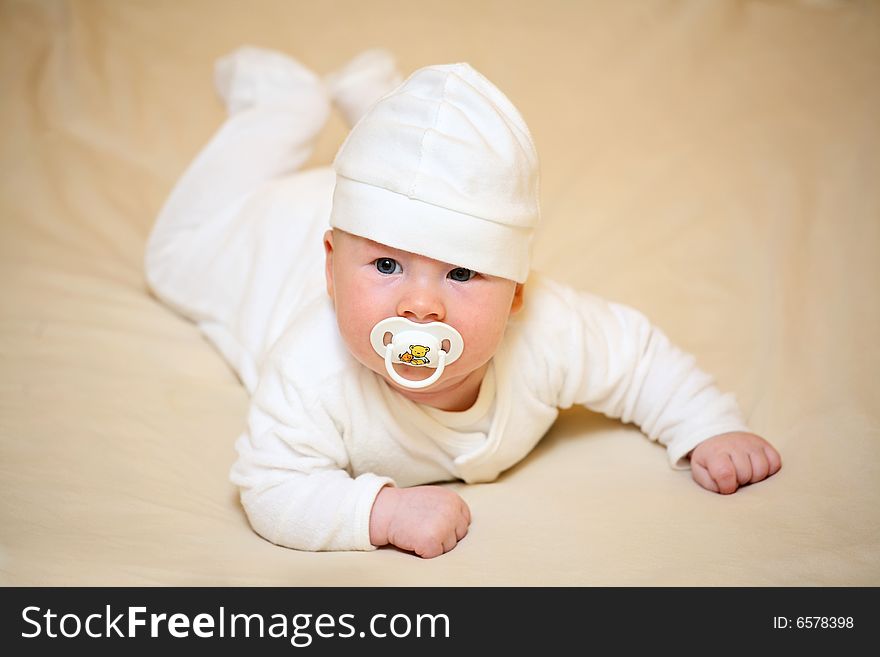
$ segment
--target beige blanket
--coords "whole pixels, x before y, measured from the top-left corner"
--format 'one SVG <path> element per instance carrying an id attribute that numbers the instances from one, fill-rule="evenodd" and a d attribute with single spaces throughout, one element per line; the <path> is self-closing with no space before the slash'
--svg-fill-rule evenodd
<path id="1" fill-rule="evenodd" d="M 13 585 L 879 585 L 880 568 L 880 4 L 866 1 L 519 2 L 458 0 L 427 4 L 371 1 L 7 1 L 0 2 L 0 157 L 0 583 Z M 210 81 L 214 59 L 244 43 L 284 50 L 323 75 L 370 46 L 394 51 L 405 73 L 427 64 L 468 61 L 505 91 L 526 117 L 541 156 L 543 220 L 534 266 L 563 281 L 640 308 L 738 399 L 754 431 L 780 448 L 784 465 L 780 474 L 729 496 L 713 495 L 667 465 L 663 450 L 635 429 L 579 409 L 566 412 L 531 456 L 490 485 L 454 485 L 474 512 L 470 535 L 450 554 L 426 562 L 390 548 L 368 553 L 305 553 L 274 546 L 251 531 L 227 475 L 247 406 L 247 395 L 229 368 L 193 326 L 153 299 L 145 289 L 141 259 L 148 230 L 175 180 L 224 118 Z M 312 163 L 329 164 L 346 131 L 338 114 L 328 123 Z"/>

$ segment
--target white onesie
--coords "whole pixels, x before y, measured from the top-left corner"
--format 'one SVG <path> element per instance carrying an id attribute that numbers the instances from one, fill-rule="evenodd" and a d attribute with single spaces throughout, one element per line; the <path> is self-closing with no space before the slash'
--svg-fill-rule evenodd
<path id="1" fill-rule="evenodd" d="M 179 181 L 157 220 L 146 253 L 147 280 L 158 297 L 196 323 L 230 363 L 252 396 L 246 430 L 235 443 L 239 456 L 231 471 L 231 481 L 240 487 L 242 503 L 255 530 L 273 543 L 304 550 L 370 550 L 369 519 L 375 496 L 383 485 L 410 486 L 458 479 L 469 483 L 491 481 L 532 451 L 562 409 L 576 404 L 638 426 L 648 437 L 666 446 L 671 467 L 688 468 L 686 454 L 703 440 L 723 432 L 748 430 L 732 394 L 722 394 L 695 364 L 695 358 L 679 350 L 637 310 L 570 288 L 533 271 L 526 285 L 524 308 L 512 317 L 472 409 L 448 413 L 400 397 L 382 378 L 353 359 L 342 342 L 324 282 L 321 234 L 327 229 L 335 175 L 329 166 L 299 171 L 329 113 L 329 101 L 317 81 L 279 60 L 271 76 L 272 92 L 261 98 L 250 84 L 246 102 L 235 98 L 236 82 L 220 90 L 232 114 Z M 249 75 L 266 75 L 266 61 Z"/>

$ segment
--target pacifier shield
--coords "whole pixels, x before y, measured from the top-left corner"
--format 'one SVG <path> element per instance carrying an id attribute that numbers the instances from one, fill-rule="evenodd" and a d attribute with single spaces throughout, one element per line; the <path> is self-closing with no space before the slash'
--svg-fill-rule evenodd
<path id="1" fill-rule="evenodd" d="M 377 323 L 371 331 L 370 340 L 375 351 L 384 359 L 386 371 L 391 379 L 401 386 L 413 389 L 425 388 L 437 382 L 444 372 L 446 365 L 458 359 L 464 348 L 463 339 L 457 330 L 450 326 L 441 322 L 435 322 L 420 324 L 402 317 L 390 317 Z M 436 370 L 431 376 L 423 380 L 411 381 L 399 375 L 393 368 L 394 362 L 412 367 L 430 367 Z M 443 341 L 449 341 L 449 350 L 442 349 Z M 386 344 L 385 337 L 388 333 L 392 337 Z"/>
<path id="2" fill-rule="evenodd" d="M 377 323 L 371 331 L 370 341 L 377 354 L 384 358 L 387 350 L 385 335 L 390 332 L 393 349 L 392 362 L 416 367 L 425 366 L 437 368 L 439 364 L 443 341 L 449 341 L 449 347 L 445 355 L 445 364 L 449 365 L 460 357 L 464 348 L 463 339 L 458 331 L 450 325 L 441 322 L 417 323 L 402 317 L 389 317 Z"/>

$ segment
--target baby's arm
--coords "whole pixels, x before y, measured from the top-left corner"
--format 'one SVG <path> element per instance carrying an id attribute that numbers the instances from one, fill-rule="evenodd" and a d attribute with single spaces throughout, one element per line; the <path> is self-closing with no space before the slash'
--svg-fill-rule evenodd
<path id="1" fill-rule="evenodd" d="M 730 432 L 714 436 L 702 442 L 688 454 L 690 458 L 693 480 L 708 490 L 719 493 L 728 494 L 735 492 L 739 486 L 758 482 L 778 472 L 781 467 L 781 457 L 771 444 L 759 436 L 745 432 Z"/>
<path id="2" fill-rule="evenodd" d="M 438 486 L 397 488 L 391 478 L 370 473 L 351 476 L 349 458 L 340 429 L 347 421 L 327 410 L 316 392 L 332 384 L 314 381 L 299 386 L 286 374 L 303 369 L 303 363 L 291 363 L 273 354 L 265 363 L 251 403 L 247 430 L 236 443 L 239 459 L 232 468 L 231 479 L 240 487 L 242 503 L 254 530 L 273 543 L 301 550 L 368 550 L 391 544 L 425 558 L 437 556 L 452 549 L 466 535 L 471 513 L 462 498 L 451 490 Z"/>
<path id="3" fill-rule="evenodd" d="M 264 364 L 251 403 L 246 430 L 235 444 L 239 456 L 230 473 L 230 479 L 240 487 L 241 501 L 253 529 L 272 543 L 302 550 L 375 550 L 370 540 L 370 514 L 377 494 L 384 486 L 395 484 L 391 478 L 368 473 L 353 477 L 340 427 L 315 392 L 324 388 L 319 380 L 310 388 L 294 385 L 286 374 L 291 368 L 284 359 L 270 357 Z"/>
<path id="4" fill-rule="evenodd" d="M 733 395 L 723 394 L 714 386 L 712 377 L 697 368 L 695 357 L 680 350 L 640 312 L 635 309 L 561 286 L 558 290 L 576 314 L 568 339 L 578 347 L 578 356 L 567 364 L 560 404 L 582 403 L 588 408 L 639 426 L 648 437 L 666 445 L 671 467 L 685 469 L 690 455 L 694 481 L 707 489 L 727 493 L 735 491 L 738 485 L 757 482 L 777 472 L 781 466 L 779 455 L 766 440 L 749 432 Z"/>

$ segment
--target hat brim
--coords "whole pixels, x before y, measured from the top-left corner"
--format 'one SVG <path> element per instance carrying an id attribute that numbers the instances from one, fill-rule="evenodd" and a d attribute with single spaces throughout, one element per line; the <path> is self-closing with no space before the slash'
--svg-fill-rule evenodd
<path id="1" fill-rule="evenodd" d="M 337 174 L 329 225 L 344 231 L 399 249 L 473 270 L 483 274 L 505 278 L 524 283 L 528 277 L 531 235 L 531 230 L 502 224 L 445 208 Z"/>

